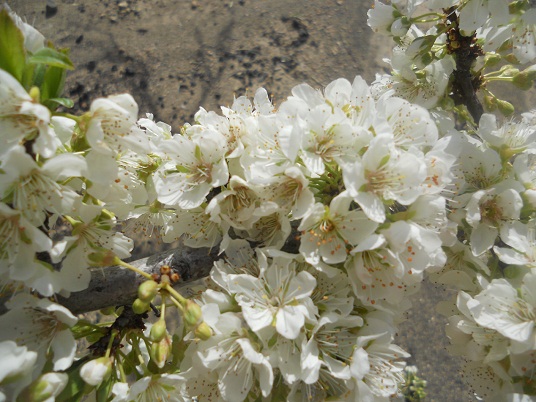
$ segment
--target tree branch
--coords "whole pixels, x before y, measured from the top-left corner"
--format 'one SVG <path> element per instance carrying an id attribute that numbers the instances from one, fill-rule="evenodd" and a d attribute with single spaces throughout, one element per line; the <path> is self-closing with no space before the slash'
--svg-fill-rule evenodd
<path id="1" fill-rule="evenodd" d="M 75 314 L 97 310 L 111 306 L 131 304 L 137 296 L 137 290 L 140 284 L 147 279 L 121 266 L 112 266 L 104 268 L 90 268 L 91 274 L 91 281 L 88 288 L 80 292 L 74 292 L 67 298 L 59 296 L 57 300 Z M 181 247 L 156 254 L 152 256 L 131 262 L 130 264 L 149 274 L 158 274 L 161 265 L 168 265 L 182 278 L 173 286 L 178 288 L 194 281 L 208 276 L 213 266 L 214 261 L 218 259 L 218 248 L 192 248 L 182 245 Z"/>
<path id="2" fill-rule="evenodd" d="M 476 42 L 476 34 L 474 33 L 470 36 L 464 36 L 459 29 L 459 22 L 457 13 L 454 12 L 455 6 L 445 11 L 447 18 L 447 26 L 451 27 L 447 33 L 447 48 L 449 52 L 455 56 L 456 68 L 453 73 L 454 79 L 452 83 L 452 91 L 451 96 L 456 105 L 461 104 L 466 106 L 474 121 L 477 126 L 483 113 L 483 107 L 476 94 L 481 84 L 481 78 L 479 74 L 473 73 L 472 68 L 478 56 L 483 54 L 480 46 Z"/>

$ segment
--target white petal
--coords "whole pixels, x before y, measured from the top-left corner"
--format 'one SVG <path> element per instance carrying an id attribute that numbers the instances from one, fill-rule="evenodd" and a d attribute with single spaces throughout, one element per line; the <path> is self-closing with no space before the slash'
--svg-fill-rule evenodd
<path id="1" fill-rule="evenodd" d="M 276 328 L 277 332 L 283 336 L 288 339 L 296 339 L 298 336 L 303 325 L 305 320 L 303 315 L 296 311 L 296 306 L 285 306 L 282 308 L 280 308 L 276 315 Z"/>
<path id="2" fill-rule="evenodd" d="M 75 354 L 76 350 L 76 343 L 74 338 L 70 330 L 65 330 L 56 334 L 52 341 L 51 346 L 54 352 L 54 356 L 53 360 L 54 364 L 54 370 L 60 371 L 65 370 L 70 367 L 74 359 Z"/>

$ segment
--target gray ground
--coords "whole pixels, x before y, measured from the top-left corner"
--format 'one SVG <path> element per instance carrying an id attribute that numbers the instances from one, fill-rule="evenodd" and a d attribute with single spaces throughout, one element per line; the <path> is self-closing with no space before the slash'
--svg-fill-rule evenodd
<path id="1" fill-rule="evenodd" d="M 390 43 L 384 38 L 374 36 L 366 24 L 366 12 L 372 0 L 157 0 L 55 0 L 56 7 L 46 7 L 46 0 L 6 0 L 9 5 L 59 47 L 68 47 L 77 69 L 67 78 L 66 95 L 75 100 L 77 108 L 85 110 L 96 97 L 123 92 L 130 92 L 140 104 L 140 115 L 150 111 L 156 118 L 172 125 L 176 129 L 186 121 L 191 121 L 199 106 L 212 110 L 231 103 L 234 95 L 253 94 L 257 87 L 264 86 L 278 104 L 288 95 L 292 86 L 304 82 L 320 87 L 339 77 L 352 78 L 359 73 L 370 82 L 386 65 L 380 60 L 389 55 Z M 416 298 L 408 321 L 400 328 L 399 343 L 414 356 L 409 361 L 419 367 L 421 375 L 429 382 L 427 401 L 468 401 L 472 399 L 459 374 L 459 361 L 449 356 L 445 349 L 444 318 L 435 313 L 435 302 L 446 297 L 443 291 L 427 285 Z M 143 243 L 138 255 L 151 253 L 156 246 L 151 239 Z"/>

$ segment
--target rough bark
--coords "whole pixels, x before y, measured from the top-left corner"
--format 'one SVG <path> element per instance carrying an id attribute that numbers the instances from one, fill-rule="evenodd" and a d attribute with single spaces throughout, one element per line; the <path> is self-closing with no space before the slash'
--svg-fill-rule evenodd
<path id="1" fill-rule="evenodd" d="M 80 292 L 72 293 L 69 298 L 57 297 L 60 303 L 71 310 L 75 314 L 101 309 L 106 307 L 123 305 L 132 303 L 136 297 L 138 287 L 146 278 L 121 266 L 112 266 L 104 268 L 91 268 L 91 281 L 88 288 Z M 169 265 L 181 278 L 174 286 L 179 288 L 194 281 L 205 277 L 209 274 L 214 262 L 217 258 L 218 248 L 192 248 L 184 246 L 157 254 L 130 263 L 139 269 L 150 274 L 157 273 L 162 265 Z"/>

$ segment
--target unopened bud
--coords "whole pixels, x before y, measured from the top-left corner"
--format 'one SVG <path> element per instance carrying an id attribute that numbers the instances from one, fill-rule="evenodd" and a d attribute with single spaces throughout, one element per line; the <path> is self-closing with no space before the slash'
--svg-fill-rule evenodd
<path id="1" fill-rule="evenodd" d="M 532 66 L 524 70 L 514 76 L 512 81 L 514 85 L 518 88 L 523 90 L 527 90 L 531 89 L 536 78 L 536 66 Z"/>
<path id="2" fill-rule="evenodd" d="M 194 332 L 194 335 L 201 340 L 208 340 L 212 335 L 212 331 L 210 327 L 207 323 L 203 321 L 196 328 Z"/>
<path id="3" fill-rule="evenodd" d="M 109 306 L 111 307 L 107 307 L 100 310 L 100 313 L 103 315 L 111 315 L 115 313 L 116 309 L 116 307 L 114 306 Z"/>
<path id="4" fill-rule="evenodd" d="M 67 384 L 69 378 L 67 374 L 51 372 L 42 375 L 37 379 L 19 395 L 18 400 L 22 400 L 30 402 L 41 402 L 49 400 L 53 400 L 60 394 Z"/>
<path id="5" fill-rule="evenodd" d="M 186 305 L 184 311 L 184 319 L 188 326 L 192 327 L 196 326 L 198 322 L 202 319 L 202 312 L 200 306 L 196 303 L 190 300 L 186 300 Z"/>
<path id="6" fill-rule="evenodd" d="M 166 322 L 162 319 L 159 319 L 151 328 L 150 333 L 150 337 L 153 342 L 160 342 L 167 334 Z"/>
<path id="7" fill-rule="evenodd" d="M 483 103 L 486 110 L 486 111 L 491 112 L 497 109 L 497 99 L 493 96 L 489 95 L 485 95 L 483 98 Z"/>
<path id="8" fill-rule="evenodd" d="M 489 67 L 491 67 L 497 64 L 502 60 L 502 56 L 496 53 L 486 53 L 484 61 L 484 66 Z"/>
<path id="9" fill-rule="evenodd" d="M 150 349 L 150 354 L 151 358 L 158 368 L 163 368 L 167 360 L 170 356 L 171 352 L 171 347 L 172 343 L 170 338 L 166 336 L 161 341 L 152 343 Z"/>
<path id="10" fill-rule="evenodd" d="M 112 370 L 112 362 L 110 358 L 105 356 L 92 360 L 86 363 L 81 367 L 80 371 L 80 375 L 83 380 L 88 384 L 94 386 L 99 386 L 102 382 L 105 379 L 111 374 Z"/>
<path id="11" fill-rule="evenodd" d="M 132 309 L 135 314 L 142 314 L 150 310 L 150 303 L 143 301 L 139 299 L 137 299 L 133 302 Z"/>
<path id="12" fill-rule="evenodd" d="M 40 101 L 40 90 L 38 87 L 34 86 L 30 88 L 29 94 L 30 96 L 34 101 L 39 103 Z"/>
<path id="13" fill-rule="evenodd" d="M 402 17 L 395 20 L 392 24 L 390 28 L 390 31 L 393 36 L 397 37 L 401 37 L 405 35 L 408 31 L 409 27 L 410 29 L 411 24 L 407 17 L 406 16 L 402 16 Z"/>
<path id="14" fill-rule="evenodd" d="M 139 286 L 138 291 L 138 298 L 143 301 L 148 303 L 152 301 L 157 294 L 158 292 L 159 286 L 156 282 L 152 280 L 149 280 L 144 282 Z"/>
<path id="15" fill-rule="evenodd" d="M 116 265 L 120 262 L 119 258 L 110 250 L 102 249 L 90 254 L 89 254 L 88 258 L 92 265 L 92 266 L 103 267 L 107 267 L 111 266 Z"/>
<path id="16" fill-rule="evenodd" d="M 504 116 L 508 116 L 514 113 L 515 109 L 513 105 L 510 103 L 506 101 L 497 99 L 497 105 L 499 110 Z"/>

